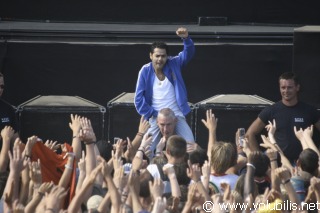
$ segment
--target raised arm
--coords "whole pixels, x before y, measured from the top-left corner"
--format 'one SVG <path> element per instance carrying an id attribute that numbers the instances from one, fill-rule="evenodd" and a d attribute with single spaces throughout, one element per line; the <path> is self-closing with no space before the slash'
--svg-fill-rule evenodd
<path id="1" fill-rule="evenodd" d="M 10 150 L 10 146 L 12 138 L 13 138 L 14 132 L 13 128 L 9 126 L 5 126 L 1 131 L 2 143 L 2 148 L 0 154 L 0 172 L 5 172 L 7 169 L 9 160 L 8 151 Z"/>
<path id="2" fill-rule="evenodd" d="M 177 37 L 178 35 L 182 40 L 183 38 L 184 47 L 183 51 L 179 53 L 179 58 L 181 58 L 181 59 L 180 63 L 182 67 L 183 66 L 191 60 L 194 55 L 195 51 L 195 47 L 193 42 L 190 37 L 189 34 L 188 30 L 185 28 L 181 27 L 176 30 Z"/>
<path id="3" fill-rule="evenodd" d="M 19 144 L 21 142 L 19 138 L 17 138 L 13 147 L 13 150 L 11 154 L 10 150 L 8 153 L 10 162 L 10 172 L 8 177 L 7 184 L 4 191 L 4 195 L 5 193 L 9 194 L 10 185 L 13 181 L 14 183 L 14 187 L 12 193 L 12 200 L 18 200 L 19 198 L 19 188 L 20 180 L 19 180 L 21 172 L 26 166 L 27 165 L 27 161 L 25 161 L 24 155 L 22 155 Z M 7 207 L 6 203 L 4 206 L 5 212 L 7 208 Z"/>
<path id="4" fill-rule="evenodd" d="M 79 135 L 80 137 L 81 123 L 81 118 L 79 115 L 75 115 L 71 114 L 71 121 L 69 124 L 69 126 L 72 131 L 72 143 L 73 151 L 75 154 L 75 162 L 77 162 L 80 160 L 81 156 L 81 141 Z"/>
<path id="5" fill-rule="evenodd" d="M 260 135 L 261 132 L 264 128 L 266 124 L 259 118 L 257 118 L 250 126 L 247 131 L 245 137 L 248 138 L 249 143 L 253 150 L 258 151 L 259 149 L 259 145 L 257 141 L 256 136 Z"/>
<path id="6" fill-rule="evenodd" d="M 204 125 L 205 125 L 208 130 L 208 142 L 207 153 L 209 161 L 210 161 L 211 157 L 211 151 L 213 146 L 216 141 L 216 135 L 217 121 L 218 121 L 214 114 L 213 114 L 211 109 L 206 111 L 206 120 L 203 119 L 201 120 Z"/>

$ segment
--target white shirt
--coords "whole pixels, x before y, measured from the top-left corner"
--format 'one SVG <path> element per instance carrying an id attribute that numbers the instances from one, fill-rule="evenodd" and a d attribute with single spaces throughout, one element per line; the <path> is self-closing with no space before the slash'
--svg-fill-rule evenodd
<path id="1" fill-rule="evenodd" d="M 164 81 L 160 81 L 156 76 L 155 78 L 153 88 L 152 107 L 157 111 L 159 111 L 164 108 L 169 108 L 174 112 L 176 116 L 183 116 L 183 114 L 179 108 L 177 104 L 174 88 L 170 81 L 165 77 Z"/>

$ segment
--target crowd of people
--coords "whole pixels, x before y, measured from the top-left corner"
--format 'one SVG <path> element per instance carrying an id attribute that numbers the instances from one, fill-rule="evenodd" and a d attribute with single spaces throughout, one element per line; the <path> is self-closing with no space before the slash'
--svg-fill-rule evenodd
<path id="1" fill-rule="evenodd" d="M 21 141 L 15 119 L 9 104 L 0 99 L 1 113 L 0 191 L 2 196 L 0 203 L 0 212 L 31 213 L 51 213 L 112 212 L 155 213 L 170 212 L 175 213 L 212 212 L 217 213 L 234 212 L 320 212 L 320 190 L 319 149 L 312 136 L 315 129 L 320 130 L 320 116 L 316 109 L 298 100 L 300 85 L 296 76 L 292 73 L 283 73 L 279 79 L 279 86 L 282 99 L 275 104 L 262 110 L 258 117 L 249 128 L 244 138 L 239 136 L 239 129 L 235 134 L 235 141 L 225 141 L 217 136 L 218 120 L 211 109 L 207 110 L 202 122 L 208 131 L 208 141 L 206 150 L 195 142 L 192 132 L 184 118 L 190 110 L 187 101 L 186 89 L 181 74 L 182 69 L 193 56 L 195 51 L 193 43 L 186 29 L 181 27 L 175 32 L 184 42 L 184 50 L 175 57 L 167 57 L 168 50 L 165 43 L 157 42 L 151 45 L 150 56 L 151 62 L 143 67 L 139 73 L 136 90 L 135 105 L 141 118 L 134 138 L 119 139 L 115 144 L 101 140 L 97 140 L 89 118 L 71 114 L 69 126 L 72 133 L 71 142 L 63 144 L 50 139 L 42 142 L 41 135 L 32 135 L 25 141 Z M 0 97 L 4 88 L 4 76 L 0 74 Z M 255 137 L 261 137 L 263 142 L 259 145 Z M 268 135 L 260 134 L 265 127 Z"/>

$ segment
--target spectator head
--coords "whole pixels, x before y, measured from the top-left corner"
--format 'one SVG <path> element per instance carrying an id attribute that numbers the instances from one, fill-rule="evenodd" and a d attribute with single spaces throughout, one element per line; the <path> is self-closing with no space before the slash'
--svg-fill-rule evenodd
<path id="1" fill-rule="evenodd" d="M 162 135 L 167 139 L 172 135 L 175 133 L 175 129 L 177 121 L 177 119 L 173 111 L 169 108 L 164 108 L 160 110 L 157 117 L 157 124 L 159 128 Z"/>
<path id="2" fill-rule="evenodd" d="M 225 173 L 228 169 L 236 164 L 237 158 L 237 153 L 236 149 L 234 145 L 228 142 L 216 142 L 212 148 L 211 153 L 211 167 L 214 171 L 217 174 L 221 174 Z"/>
<path id="3" fill-rule="evenodd" d="M 300 153 L 299 158 L 297 162 L 297 165 L 304 171 L 316 176 L 318 172 L 319 162 L 318 164 L 319 157 L 317 153 L 313 150 L 309 148 L 307 149 L 305 149 Z"/>
<path id="4" fill-rule="evenodd" d="M 97 210 L 97 208 L 98 208 L 100 204 L 103 199 L 103 197 L 99 195 L 94 195 L 90 197 L 87 202 L 87 209 L 90 210 Z"/>
<path id="5" fill-rule="evenodd" d="M 258 165 L 256 166 L 255 175 L 253 176 L 258 177 L 262 177 L 266 176 L 266 172 L 267 172 L 270 166 L 270 160 L 266 155 L 261 152 L 258 152 L 254 159 L 253 163 L 252 161 L 253 165 Z"/>
<path id="6" fill-rule="evenodd" d="M 193 164 L 198 164 L 200 168 L 201 167 L 202 167 L 205 161 L 209 159 L 208 158 L 206 151 L 201 148 L 195 150 L 190 153 L 189 154 L 189 159 L 192 165 Z"/>
<path id="7" fill-rule="evenodd" d="M 166 147 L 166 151 L 167 155 L 169 155 L 173 157 L 178 159 L 183 158 L 183 160 L 186 154 L 186 147 L 187 147 L 185 139 L 180 136 L 176 135 L 172 135 L 174 136 L 170 136 L 168 139 Z"/>

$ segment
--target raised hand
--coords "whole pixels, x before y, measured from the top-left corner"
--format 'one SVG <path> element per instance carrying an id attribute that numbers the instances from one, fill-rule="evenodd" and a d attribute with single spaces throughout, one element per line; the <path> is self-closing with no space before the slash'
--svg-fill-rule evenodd
<path id="1" fill-rule="evenodd" d="M 176 34 L 181 38 L 187 38 L 188 36 L 188 30 L 185 28 L 181 27 L 176 30 Z"/>
<path id="2" fill-rule="evenodd" d="M 71 122 L 69 124 L 70 129 L 72 130 L 74 138 L 75 137 L 77 137 L 81 129 L 81 117 L 79 115 L 75 115 L 71 114 Z"/>
<path id="3" fill-rule="evenodd" d="M 60 148 L 60 144 L 57 144 L 58 142 L 59 141 L 47 140 L 44 145 L 50 149 L 55 152 L 59 149 L 57 148 Z"/>
<path id="4" fill-rule="evenodd" d="M 206 120 L 203 119 L 201 120 L 202 122 L 208 130 L 215 131 L 217 127 L 217 124 L 218 120 L 212 112 L 212 110 L 210 109 L 206 111 Z"/>
<path id="5" fill-rule="evenodd" d="M 28 138 L 27 141 L 24 152 L 25 156 L 30 157 L 31 157 L 32 151 L 32 149 L 35 144 L 38 140 L 38 137 L 36 136 L 32 136 Z"/>
<path id="6" fill-rule="evenodd" d="M 91 122 L 89 119 L 85 118 L 81 118 L 80 120 L 81 124 L 81 128 L 79 136 L 81 140 L 85 142 L 85 143 L 89 143 L 96 142 L 96 137 L 92 127 Z"/>
<path id="7" fill-rule="evenodd" d="M 144 135 L 147 131 L 149 129 L 150 125 L 148 121 L 144 119 L 144 116 L 142 116 L 140 120 L 138 131 L 138 133 L 142 133 Z"/>
<path id="8" fill-rule="evenodd" d="M 154 200 L 158 197 L 162 197 L 163 191 L 164 189 L 164 185 L 162 180 L 160 179 L 162 178 L 154 178 L 153 184 L 150 180 L 149 182 L 149 185 L 150 193 L 152 196 Z"/>
<path id="9" fill-rule="evenodd" d="M 191 164 L 190 160 L 188 160 L 188 164 L 189 168 L 187 168 L 187 173 L 188 177 L 194 181 L 195 182 L 197 182 L 201 180 L 200 178 L 201 176 L 201 171 L 200 167 L 196 164 Z"/>
<path id="10" fill-rule="evenodd" d="M 274 136 L 276 129 L 276 123 L 274 118 L 272 122 L 268 121 L 268 123 L 270 124 L 266 125 L 265 129 L 266 128 L 268 132 L 268 136 L 270 137 L 271 135 Z"/>
<path id="11" fill-rule="evenodd" d="M 39 187 L 42 183 L 42 177 L 41 168 L 40 159 L 38 159 L 38 161 L 29 162 L 28 164 L 29 166 L 29 174 L 30 178 L 33 182 L 35 187 Z"/>
<path id="12" fill-rule="evenodd" d="M 7 142 L 8 140 L 9 144 L 12 138 L 13 138 L 14 132 L 13 128 L 9 126 L 5 126 L 1 131 L 1 136 L 4 142 L 5 141 Z"/>

